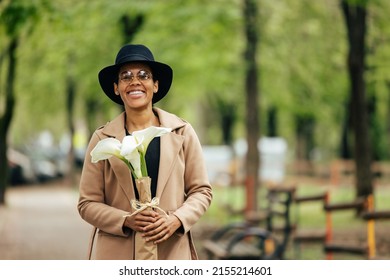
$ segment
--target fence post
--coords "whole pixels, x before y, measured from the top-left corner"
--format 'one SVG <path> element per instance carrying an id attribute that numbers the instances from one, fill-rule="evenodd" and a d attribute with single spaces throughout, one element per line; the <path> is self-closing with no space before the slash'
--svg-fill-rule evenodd
<path id="1" fill-rule="evenodd" d="M 326 211 L 326 223 L 325 238 L 325 242 L 328 243 L 332 240 L 332 222 L 331 211 L 327 210 Z M 326 192 L 325 199 L 325 205 L 328 205 L 330 200 L 330 196 L 329 192 Z M 327 258 L 328 260 L 332 260 L 333 259 L 333 255 L 331 251 L 327 252 Z"/>
<path id="2" fill-rule="evenodd" d="M 367 232 L 368 252 L 368 256 L 370 259 L 375 257 L 376 253 L 376 249 L 375 230 L 375 219 L 372 218 L 367 221 Z M 372 194 L 370 194 L 367 198 L 367 211 L 369 211 L 369 212 L 374 210 L 374 199 Z"/>

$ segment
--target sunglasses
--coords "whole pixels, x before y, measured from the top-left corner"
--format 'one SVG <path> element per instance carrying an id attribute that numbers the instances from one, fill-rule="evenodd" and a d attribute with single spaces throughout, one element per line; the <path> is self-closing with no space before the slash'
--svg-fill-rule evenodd
<path id="1" fill-rule="evenodd" d="M 120 73 L 119 77 L 120 81 L 122 81 L 126 83 L 128 83 L 132 82 L 135 76 L 131 71 L 125 71 L 121 73 Z M 136 75 L 137 79 L 140 81 L 146 81 L 152 78 L 152 74 L 149 72 L 144 70 L 140 70 Z"/>

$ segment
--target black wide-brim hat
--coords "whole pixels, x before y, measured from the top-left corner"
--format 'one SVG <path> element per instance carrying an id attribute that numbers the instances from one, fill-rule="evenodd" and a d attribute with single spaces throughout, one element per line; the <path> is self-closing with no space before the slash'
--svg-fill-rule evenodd
<path id="1" fill-rule="evenodd" d="M 139 62 L 147 64 L 151 68 L 154 80 L 159 80 L 158 91 L 154 95 L 152 101 L 153 104 L 162 99 L 168 92 L 171 86 L 173 78 L 173 73 L 172 69 L 169 65 L 155 61 L 152 53 L 145 45 L 134 45 L 132 44 L 123 46 L 119 51 L 116 57 L 115 64 L 106 67 L 101 70 L 98 75 L 100 86 L 108 97 L 113 101 L 123 106 L 123 102 L 120 96 L 115 94 L 114 89 L 114 83 L 117 83 L 119 71 L 120 67 L 127 63 L 134 62 Z"/>

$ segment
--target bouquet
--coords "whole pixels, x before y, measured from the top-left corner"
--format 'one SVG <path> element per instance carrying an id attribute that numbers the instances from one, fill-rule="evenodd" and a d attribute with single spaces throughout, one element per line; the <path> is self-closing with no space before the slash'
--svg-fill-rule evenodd
<path id="1" fill-rule="evenodd" d="M 130 202 L 135 212 L 125 216 L 131 216 L 148 208 L 156 208 L 160 210 L 166 215 L 166 214 L 162 209 L 158 207 L 159 201 L 157 197 L 152 198 L 150 186 L 151 179 L 148 175 L 145 157 L 148 146 L 154 137 L 159 137 L 172 131 L 170 128 L 158 127 L 152 126 L 143 130 L 133 132 L 133 134 L 124 137 L 122 144 L 118 139 L 112 138 L 107 138 L 100 140 L 91 152 L 92 162 L 95 163 L 101 160 L 106 160 L 113 156 L 117 157 L 127 165 L 131 172 L 135 180 L 137 189 L 139 194 L 139 200 L 134 200 Z M 137 232 L 135 235 L 135 259 L 157 259 L 157 246 L 150 242 L 146 242 Z"/>

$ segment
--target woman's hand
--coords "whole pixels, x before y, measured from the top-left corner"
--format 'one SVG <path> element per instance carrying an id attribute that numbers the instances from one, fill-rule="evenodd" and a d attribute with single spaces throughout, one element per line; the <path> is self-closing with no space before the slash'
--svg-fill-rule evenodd
<path id="1" fill-rule="evenodd" d="M 140 212 L 133 216 L 127 216 L 125 220 L 124 226 L 141 233 L 145 232 L 145 227 L 149 226 L 156 222 L 158 219 L 159 215 L 157 212 L 150 210 L 145 210 Z"/>
<path id="2" fill-rule="evenodd" d="M 151 241 L 157 244 L 167 240 L 181 225 L 180 221 L 175 215 L 165 216 L 159 214 L 156 211 L 157 217 L 154 216 L 155 221 L 149 223 L 143 228 L 143 232 L 142 236 L 146 238 L 146 241 Z"/>

